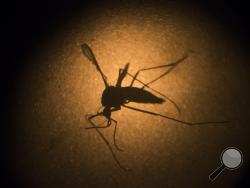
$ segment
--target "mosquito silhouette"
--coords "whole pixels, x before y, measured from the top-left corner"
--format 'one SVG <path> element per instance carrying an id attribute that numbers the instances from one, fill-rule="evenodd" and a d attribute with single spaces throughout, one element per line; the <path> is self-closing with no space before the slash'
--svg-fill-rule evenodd
<path id="1" fill-rule="evenodd" d="M 113 121 L 114 125 L 113 140 L 115 148 L 120 151 L 124 151 L 118 147 L 116 141 L 117 121 L 111 117 L 112 112 L 116 111 L 121 110 L 121 107 L 128 108 L 128 109 L 164 118 L 186 125 L 190 126 L 194 125 L 211 124 L 221 124 L 230 122 L 228 121 L 211 121 L 194 123 L 180 120 L 175 118 L 142 109 L 137 108 L 127 105 L 128 103 L 133 102 L 139 103 L 162 104 L 167 100 L 171 102 L 180 113 L 180 107 L 171 99 L 165 95 L 151 87 L 149 85 L 155 82 L 169 73 L 178 65 L 186 60 L 190 56 L 187 54 L 183 55 L 183 57 L 172 63 L 138 70 L 135 75 L 128 73 L 129 63 L 126 64 L 124 69 L 119 69 L 118 79 L 115 86 L 108 85 L 107 78 L 102 71 L 91 48 L 85 43 L 81 45 L 81 49 L 83 53 L 95 66 L 97 70 L 100 74 L 104 83 L 105 87 L 104 92 L 103 90 L 101 101 L 103 110 L 99 113 L 100 107 L 96 114 L 92 115 L 87 115 L 86 118 L 92 126 L 85 129 L 95 129 L 106 144 L 111 152 L 114 159 L 120 168 L 127 171 L 131 169 L 125 167 L 120 163 L 115 154 L 108 140 L 107 140 L 99 129 L 107 128 L 111 126 Z M 161 69 L 163 68 L 169 68 L 164 73 L 147 83 L 145 83 L 138 79 L 139 72 L 156 69 Z M 106 126 L 97 126 L 92 120 L 99 116 L 103 116 L 107 119 Z M 127 75 L 132 78 L 130 85 L 126 87 L 122 87 L 122 82 Z M 141 88 L 133 86 L 136 81 L 143 85 Z M 153 92 L 160 96 L 159 97 L 152 93 Z M 144 88 L 151 90 L 152 92 L 150 92 Z"/>

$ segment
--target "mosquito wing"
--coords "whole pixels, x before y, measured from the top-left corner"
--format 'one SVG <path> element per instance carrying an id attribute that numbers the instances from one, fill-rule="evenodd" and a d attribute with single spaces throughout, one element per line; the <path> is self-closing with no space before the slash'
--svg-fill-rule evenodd
<path id="1" fill-rule="evenodd" d="M 125 77 L 127 74 L 129 66 L 129 63 L 126 64 L 124 69 L 120 69 L 121 71 L 120 73 L 119 71 L 119 75 L 116 85 L 116 87 L 121 87 L 122 82 Z"/>
<path id="2" fill-rule="evenodd" d="M 170 98 L 163 94 L 157 90 L 149 86 L 148 85 L 137 78 L 134 79 L 143 85 L 143 87 L 145 87 L 156 93 L 161 96 L 170 101 L 175 107 L 178 111 L 180 114 L 180 107 Z M 128 75 L 133 78 L 135 77 L 130 73 L 128 71 L 127 74 Z"/>

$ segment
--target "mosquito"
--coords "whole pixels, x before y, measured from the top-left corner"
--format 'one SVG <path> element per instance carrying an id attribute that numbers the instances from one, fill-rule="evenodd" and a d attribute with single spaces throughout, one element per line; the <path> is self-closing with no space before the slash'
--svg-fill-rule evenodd
<path id="1" fill-rule="evenodd" d="M 171 120 L 177 122 L 181 124 L 190 126 L 194 125 L 211 124 L 220 124 L 229 123 L 229 121 L 211 121 L 194 123 L 180 120 L 175 118 L 154 112 L 138 108 L 133 107 L 128 105 L 128 103 L 133 102 L 137 103 L 158 104 L 162 104 L 167 100 L 171 102 L 180 113 L 180 107 L 171 99 L 165 95 L 151 87 L 150 85 L 165 76 L 169 73 L 181 63 L 185 61 L 189 56 L 188 54 L 183 55 L 183 57 L 172 63 L 167 64 L 138 70 L 134 76 L 128 72 L 129 66 L 128 62 L 123 69 L 119 69 L 118 79 L 115 86 L 109 85 L 106 76 L 101 69 L 93 52 L 91 48 L 85 43 L 81 45 L 81 49 L 83 53 L 87 58 L 94 65 L 101 76 L 105 86 L 105 88 L 102 94 L 101 102 L 103 109 L 100 113 L 100 107 L 96 114 L 92 115 L 86 115 L 87 120 L 92 126 L 85 129 L 95 129 L 100 136 L 106 144 L 111 152 L 113 158 L 117 164 L 120 168 L 126 171 L 131 170 L 123 166 L 118 159 L 109 142 L 104 136 L 100 130 L 106 128 L 110 127 L 113 123 L 114 127 L 113 138 L 114 147 L 119 151 L 124 151 L 116 144 L 117 121 L 111 117 L 112 113 L 116 111 L 121 110 L 121 107 L 155 116 L 157 116 Z M 161 69 L 164 68 L 168 68 L 164 73 L 157 77 L 153 79 L 149 82 L 145 83 L 138 79 L 139 73 L 149 70 Z M 94 117 L 95 118 L 99 116 L 104 116 L 107 121 L 105 126 L 97 126 L 93 121 Z M 122 83 L 124 79 L 128 74 L 132 79 L 130 85 L 122 88 Z M 135 81 L 139 82 L 143 87 L 134 87 Z M 147 91 L 149 90 L 153 92 Z M 148 90 L 144 89 L 147 88 Z M 154 92 L 155 94 L 151 93 Z"/>

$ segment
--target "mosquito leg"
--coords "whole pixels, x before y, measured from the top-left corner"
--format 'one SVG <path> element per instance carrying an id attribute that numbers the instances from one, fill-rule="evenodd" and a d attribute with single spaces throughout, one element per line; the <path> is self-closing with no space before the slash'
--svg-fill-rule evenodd
<path id="1" fill-rule="evenodd" d="M 102 128 L 107 128 L 111 126 L 109 125 L 111 125 L 108 121 L 106 126 L 96 126 L 96 125 L 91 127 L 87 127 L 84 129 L 95 129 L 93 128 L 97 129 Z"/>
<path id="2" fill-rule="evenodd" d="M 115 154 L 109 142 L 108 141 L 100 131 L 97 127 L 96 129 L 95 129 L 100 136 L 103 140 L 109 149 L 111 153 L 113 158 L 117 164 L 122 170 L 126 171 L 130 171 L 131 169 L 125 167 L 120 163 Z M 95 125 L 91 120 L 95 117 L 96 117 L 103 114 L 99 113 L 95 115 L 93 115 L 89 117 L 88 118 L 89 123 L 94 127 Z"/>
<path id="3" fill-rule="evenodd" d="M 90 120 L 98 116 L 100 116 L 104 113 L 101 112 L 99 113 L 98 113 L 94 115 L 89 116 L 87 115 L 86 117 L 88 121 L 92 121 Z M 104 126 L 100 126 L 92 125 L 92 127 L 86 127 L 85 129 L 101 128 L 106 128 L 110 126 L 111 125 Z"/>
<path id="4" fill-rule="evenodd" d="M 164 76 L 172 70 L 174 66 L 175 67 L 178 64 L 184 60 L 189 56 L 187 55 L 184 56 L 180 59 L 173 63 L 168 64 L 164 65 L 156 66 L 148 68 L 140 69 L 139 69 L 133 77 L 133 79 L 130 84 L 130 87 L 132 87 L 134 83 L 134 82 L 137 78 L 140 72 L 149 70 L 158 69 L 162 68 L 171 67 L 170 70 L 166 71 L 168 72 L 163 73 L 164 75 L 162 76 Z M 148 85 L 153 81 L 150 81 L 150 82 L 146 84 L 147 86 Z M 161 79 L 157 77 L 156 79 L 159 80 L 157 79 Z M 145 87 L 145 84 L 144 86 L 142 87 Z M 156 81 L 155 78 L 154 80 Z"/>
<path id="5" fill-rule="evenodd" d="M 138 70 L 134 77 L 134 78 L 131 83 L 130 86 L 132 86 L 134 82 L 136 77 L 137 77 L 140 72 L 150 70 L 165 68 L 170 67 L 167 71 L 162 74 L 149 82 L 144 85 L 143 84 L 143 88 L 151 84 L 156 81 L 165 76 L 173 70 L 178 64 L 182 62 L 187 58 L 188 58 L 188 55 L 187 54 L 185 55 L 181 58 L 176 61 L 176 62 L 164 65 L 151 67 L 149 68 L 142 69 Z"/>
<path id="6" fill-rule="evenodd" d="M 159 116 L 164 118 L 169 119 L 173 121 L 181 123 L 187 125 L 191 126 L 193 125 L 197 125 L 212 124 L 221 124 L 230 123 L 230 121 L 213 121 L 203 122 L 193 123 L 185 121 L 184 121 L 177 119 L 167 116 L 157 113 L 141 109 L 125 105 L 121 105 L 124 107 L 132 110 L 138 111 L 144 113 L 151 114 L 149 115 Z"/>
<path id="7" fill-rule="evenodd" d="M 111 120 L 115 123 L 114 127 L 114 131 L 113 136 L 114 146 L 115 146 L 117 150 L 122 151 L 124 150 L 120 148 L 119 148 L 116 142 L 116 137 L 117 125 L 117 121 L 111 118 Z"/>
<path id="8" fill-rule="evenodd" d="M 102 112 L 98 113 L 97 113 L 94 115 L 89 114 L 85 115 L 85 117 L 88 121 L 98 116 L 101 116 L 102 114 Z"/>
<path id="9" fill-rule="evenodd" d="M 135 79 L 136 81 L 139 74 L 141 70 L 142 72 L 143 70 L 144 69 L 140 69 L 140 71 L 139 69 L 133 77 L 132 75 L 133 78 L 130 84 L 130 87 L 132 87 L 134 83 Z"/>
<path id="10" fill-rule="evenodd" d="M 111 125 L 107 123 L 107 125 L 105 126 L 99 126 L 87 127 L 84 129 L 94 129 L 95 127 L 95 129 L 99 128 L 97 129 L 102 128 L 107 128 Z"/>

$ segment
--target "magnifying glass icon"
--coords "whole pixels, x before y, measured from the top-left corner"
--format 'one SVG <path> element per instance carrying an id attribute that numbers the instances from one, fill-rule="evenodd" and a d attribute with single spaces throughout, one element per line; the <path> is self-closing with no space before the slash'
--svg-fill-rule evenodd
<path id="1" fill-rule="evenodd" d="M 209 175 L 209 179 L 213 182 L 224 169 L 233 170 L 237 169 L 238 168 L 242 165 L 243 160 L 243 156 L 242 152 L 238 149 L 234 147 L 230 147 L 228 148 L 227 148 L 222 152 L 220 160 L 221 161 L 221 165 Z"/>

